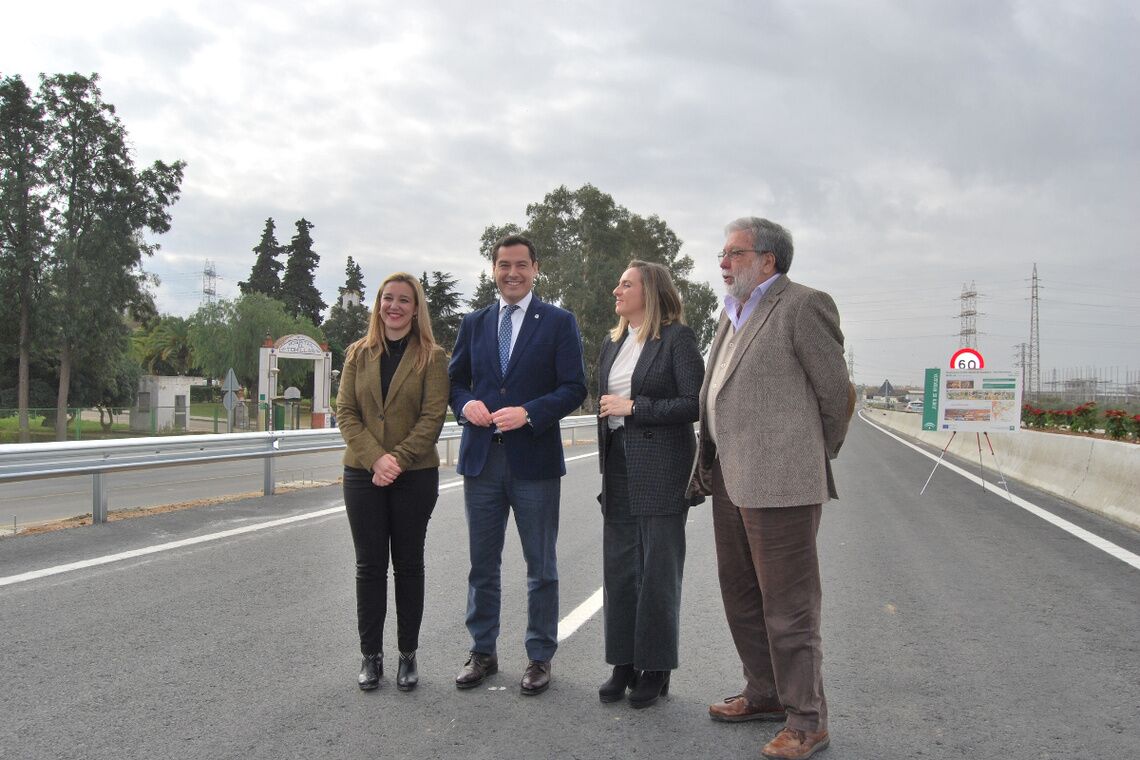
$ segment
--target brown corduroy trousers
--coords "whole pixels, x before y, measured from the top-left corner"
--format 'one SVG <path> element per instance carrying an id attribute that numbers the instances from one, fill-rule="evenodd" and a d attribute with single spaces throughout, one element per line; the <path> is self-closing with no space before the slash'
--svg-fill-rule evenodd
<path id="1" fill-rule="evenodd" d="M 720 587 L 729 627 L 742 664 L 746 683 L 743 695 L 754 704 L 770 703 L 775 697 L 787 708 L 787 727 L 813 732 L 827 729 L 827 709 L 822 680 L 821 613 L 822 595 L 816 541 L 822 510 L 821 504 L 775 508 L 752 508 L 733 504 L 727 494 L 718 462 L 714 468 L 713 517 Z"/>

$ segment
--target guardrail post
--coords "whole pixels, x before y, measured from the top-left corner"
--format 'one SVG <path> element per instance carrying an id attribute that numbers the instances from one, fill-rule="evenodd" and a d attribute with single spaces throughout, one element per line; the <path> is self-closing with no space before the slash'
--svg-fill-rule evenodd
<path id="1" fill-rule="evenodd" d="M 107 504 L 106 473 L 94 473 L 93 478 L 92 524 L 106 523 L 107 519 Z"/>
<path id="2" fill-rule="evenodd" d="M 265 457 L 263 487 L 263 493 L 266 497 L 275 494 L 275 457 L 271 455 Z M 279 448 L 279 443 L 277 437 L 272 435 L 268 438 L 268 448 L 272 451 Z"/>

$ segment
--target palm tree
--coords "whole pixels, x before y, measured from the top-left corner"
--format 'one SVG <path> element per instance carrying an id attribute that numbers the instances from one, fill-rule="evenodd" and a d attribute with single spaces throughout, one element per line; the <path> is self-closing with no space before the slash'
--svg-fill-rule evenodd
<path id="1" fill-rule="evenodd" d="M 186 319 L 175 316 L 164 316 L 148 331 L 141 329 L 135 334 L 132 343 L 136 356 L 142 365 L 152 374 L 175 375 L 188 375 L 194 368 L 194 358 L 189 339 L 189 324 Z"/>

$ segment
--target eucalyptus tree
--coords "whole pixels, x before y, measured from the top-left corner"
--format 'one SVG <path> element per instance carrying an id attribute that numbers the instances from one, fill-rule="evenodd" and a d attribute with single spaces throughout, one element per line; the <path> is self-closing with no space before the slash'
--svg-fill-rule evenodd
<path id="1" fill-rule="evenodd" d="M 30 441 L 29 418 L 30 367 L 32 362 L 33 328 L 42 287 L 42 273 L 47 252 L 48 238 L 45 215 L 47 210 L 43 170 L 46 147 L 44 110 L 22 78 L 15 76 L 0 80 L 0 289 L 5 295 L 0 301 L 0 332 L 8 340 L 0 340 L 15 349 L 17 360 L 16 404 L 18 409 L 19 441 Z"/>
<path id="2" fill-rule="evenodd" d="M 160 234 L 170 229 L 169 207 L 178 199 L 185 163 L 157 161 L 140 171 L 135 167 L 125 129 L 113 106 L 103 100 L 96 75 L 64 74 L 41 78 L 39 97 L 44 109 L 48 148 L 44 161 L 47 196 L 51 206 L 47 216 L 53 243 L 47 274 L 51 292 L 50 307 L 60 320 L 55 338 L 58 373 L 56 435 L 61 441 L 66 435 L 66 415 L 74 363 L 84 362 L 84 372 L 92 372 L 101 361 L 108 369 L 116 365 L 126 342 L 106 337 L 119 333 L 125 314 L 154 310 L 140 262 L 158 248 L 144 239 L 144 233 Z"/>
<path id="3" fill-rule="evenodd" d="M 527 218 L 524 231 L 538 249 L 540 272 L 535 285 L 536 294 L 573 312 L 581 328 L 588 377 L 594 378 L 600 348 L 609 328 L 615 323 L 613 288 L 631 258 L 661 263 L 669 269 L 684 299 L 686 322 L 694 329 L 702 352 L 710 344 L 715 328 L 716 296 L 709 284 L 688 279 L 694 266 L 691 257 L 680 253 L 682 242 L 659 216 L 641 217 L 615 202 L 613 197 L 588 184 L 573 191 L 562 185 L 526 208 Z M 480 240 L 480 251 L 490 261 L 494 241 L 503 235 L 520 231 L 520 225 L 488 226 Z"/>

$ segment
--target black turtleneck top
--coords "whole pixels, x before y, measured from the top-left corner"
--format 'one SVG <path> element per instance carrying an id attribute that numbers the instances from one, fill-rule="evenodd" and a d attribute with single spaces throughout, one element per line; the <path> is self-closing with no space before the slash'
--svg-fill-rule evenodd
<path id="1" fill-rule="evenodd" d="M 385 400 L 391 382 L 402 359 L 408 344 L 409 334 L 398 340 L 385 340 L 385 351 L 381 356 L 380 362 L 381 376 L 381 399 Z"/>

